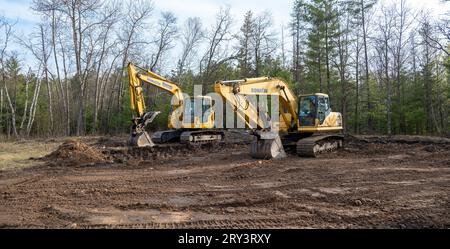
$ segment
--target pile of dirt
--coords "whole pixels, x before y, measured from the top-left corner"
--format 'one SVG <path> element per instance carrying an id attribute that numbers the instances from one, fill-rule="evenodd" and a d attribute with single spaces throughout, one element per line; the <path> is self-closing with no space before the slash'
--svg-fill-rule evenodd
<path id="1" fill-rule="evenodd" d="M 45 156 L 43 159 L 52 163 L 55 163 L 59 165 L 77 165 L 90 164 L 110 162 L 107 156 L 100 151 L 86 144 L 79 141 L 73 140 L 69 140 L 60 145 L 55 151 Z"/>

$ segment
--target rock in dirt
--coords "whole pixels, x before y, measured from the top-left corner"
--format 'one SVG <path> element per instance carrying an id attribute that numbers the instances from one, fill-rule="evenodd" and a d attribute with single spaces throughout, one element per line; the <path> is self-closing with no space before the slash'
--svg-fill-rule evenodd
<path id="1" fill-rule="evenodd" d="M 60 145 L 55 151 L 43 157 L 44 160 L 54 163 L 65 165 L 78 165 L 87 164 L 104 163 L 110 161 L 107 156 L 100 151 L 86 144 L 79 141 L 73 140 L 69 140 Z"/>

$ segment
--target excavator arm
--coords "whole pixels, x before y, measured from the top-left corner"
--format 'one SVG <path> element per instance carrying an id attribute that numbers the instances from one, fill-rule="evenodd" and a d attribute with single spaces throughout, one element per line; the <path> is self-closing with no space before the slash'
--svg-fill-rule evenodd
<path id="1" fill-rule="evenodd" d="M 284 131 L 291 131 L 297 128 L 298 113 L 296 109 L 297 107 L 297 101 L 295 96 L 286 83 L 279 78 L 261 77 L 241 80 L 229 81 L 218 81 L 215 85 L 215 92 L 222 96 L 225 100 L 233 106 L 238 117 L 245 121 L 246 127 L 265 130 L 270 130 L 275 128 Z M 248 96 L 258 96 L 277 96 L 279 101 L 279 108 L 280 120 L 279 124 L 271 123 L 269 120 L 268 113 L 258 113 L 258 108 L 248 98 Z M 252 125 L 256 124 L 257 127 L 252 127 Z"/>
<path id="2" fill-rule="evenodd" d="M 183 94 L 180 88 L 173 82 L 161 76 L 146 69 L 138 67 L 130 62 L 128 65 L 128 71 L 130 95 L 130 100 L 131 108 L 134 112 L 133 124 L 130 141 L 129 140 L 130 145 L 142 147 L 145 146 L 152 146 L 154 145 L 149 136 L 145 131 L 145 126 L 153 121 L 153 120 L 160 112 L 146 111 L 145 101 L 143 93 L 143 83 L 145 83 L 159 88 L 175 96 L 176 97 L 172 104 L 174 110 L 183 110 Z M 168 123 L 173 124 L 182 114 L 181 112 L 173 112 Z"/>
<path id="3" fill-rule="evenodd" d="M 145 113 L 145 103 L 143 94 L 142 83 L 145 83 L 159 88 L 175 96 L 176 98 L 174 105 L 179 106 L 183 104 L 183 94 L 180 88 L 173 82 L 157 74 L 145 69 L 138 67 L 129 62 L 128 67 L 129 82 L 131 105 L 131 109 L 135 111 L 135 115 L 138 117 L 142 117 Z M 142 72 L 138 72 L 135 68 L 141 69 Z"/>
<path id="4" fill-rule="evenodd" d="M 279 131 L 283 131 L 287 132 L 296 130 L 297 125 L 298 115 L 296 110 L 297 106 L 297 101 L 295 96 L 285 82 L 280 79 L 267 77 L 260 77 L 241 80 L 229 81 L 218 81 L 215 85 L 215 92 L 222 96 L 228 103 L 232 105 L 237 116 L 243 120 L 248 128 L 251 128 L 251 134 L 256 137 L 252 144 L 250 152 L 252 157 L 264 159 L 269 158 L 281 158 L 286 156 L 283 146 Z M 248 99 L 251 96 L 270 96 L 278 96 L 278 109 L 279 115 L 277 123 L 270 119 L 269 113 L 259 109 L 255 102 Z M 256 123 L 256 127 L 252 126 Z"/>

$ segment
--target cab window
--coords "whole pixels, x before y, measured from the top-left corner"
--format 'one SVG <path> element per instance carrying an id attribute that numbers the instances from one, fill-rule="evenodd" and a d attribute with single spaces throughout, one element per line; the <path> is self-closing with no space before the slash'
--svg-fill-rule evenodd
<path id="1" fill-rule="evenodd" d="M 195 103 L 194 99 L 190 99 L 190 100 L 185 102 L 184 109 L 185 107 L 184 112 L 183 122 L 186 123 L 190 123 L 194 122 L 194 116 L 195 114 L 194 101 Z"/>
<path id="2" fill-rule="evenodd" d="M 208 122 L 208 119 L 211 114 L 211 108 L 212 102 L 211 104 L 211 99 L 207 98 L 203 98 L 202 113 L 203 113 L 202 122 L 204 123 Z"/>
<path id="3" fill-rule="evenodd" d="M 313 96 L 303 96 L 300 98 L 299 109 L 299 113 L 300 125 L 307 126 L 311 126 L 315 125 L 316 111 L 316 100 L 317 102 L 316 96 L 312 95 Z"/>
<path id="4" fill-rule="evenodd" d="M 326 117 L 329 113 L 330 112 L 329 101 L 328 97 L 324 96 L 319 96 L 318 101 L 318 118 L 320 123 L 322 124 Z"/>

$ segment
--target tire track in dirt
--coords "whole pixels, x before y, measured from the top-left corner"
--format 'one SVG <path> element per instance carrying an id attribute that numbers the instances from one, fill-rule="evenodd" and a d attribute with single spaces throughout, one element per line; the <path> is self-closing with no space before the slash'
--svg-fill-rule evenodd
<path id="1" fill-rule="evenodd" d="M 159 228 L 166 229 L 193 228 L 210 228 L 215 229 L 238 228 L 280 228 L 285 226 L 287 218 L 256 218 L 252 219 L 230 220 L 206 220 L 190 221 L 182 222 L 156 223 L 142 223 L 128 224 L 106 225 L 100 224 L 84 225 L 80 225 L 80 228 L 128 228 L 161 229 Z"/>

